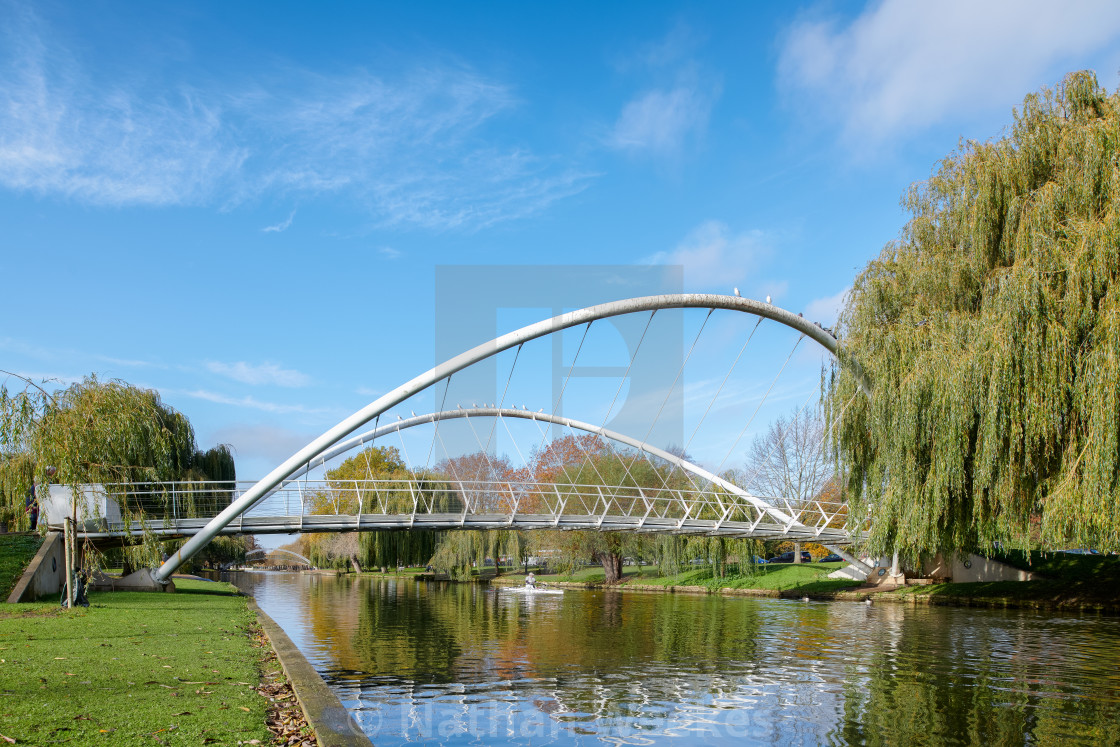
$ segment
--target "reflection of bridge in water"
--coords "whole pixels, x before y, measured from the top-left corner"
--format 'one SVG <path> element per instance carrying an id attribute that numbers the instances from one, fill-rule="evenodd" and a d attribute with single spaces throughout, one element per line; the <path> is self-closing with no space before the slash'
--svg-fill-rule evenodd
<path id="1" fill-rule="evenodd" d="M 306 557 L 294 551 L 282 548 L 257 548 L 246 552 L 246 559 L 250 556 L 259 554 L 263 556 L 259 560 L 262 562 L 266 560 L 273 554 L 280 553 L 290 555 L 300 560 L 304 564 L 310 568 L 314 568 L 314 564 Z"/>
<path id="2" fill-rule="evenodd" d="M 838 340 L 819 325 L 770 304 L 734 296 L 681 294 L 627 299 L 566 313 L 525 327 L 468 350 L 387 393 L 324 433 L 255 484 L 220 486 L 223 498 L 206 509 L 189 486 L 149 486 L 155 493 L 173 492 L 169 516 L 148 516 L 143 524 L 88 527 L 85 535 L 92 538 L 147 533 L 191 538 L 156 571 L 156 580 L 163 580 L 216 535 L 245 533 L 259 534 L 424 529 L 475 529 L 592 530 L 811 540 L 836 549 L 856 539 L 845 529 L 846 505 L 817 496 L 760 497 L 728 478 L 722 469 L 803 340 L 809 338 L 835 356 Z M 613 477 L 604 477 L 591 454 L 584 454 L 575 479 L 565 471 L 545 480 L 510 479 L 484 468 L 469 476 L 451 471 L 410 467 L 410 476 L 385 481 L 371 471 L 367 480 L 308 480 L 306 474 L 337 456 L 416 426 L 433 427 L 429 458 L 442 437 L 439 424 L 457 420 L 471 424 L 482 457 L 488 461 L 498 423 L 504 427 L 524 463 L 528 462 L 508 424 L 514 421 L 534 423 L 540 435 L 538 450 L 548 441 L 547 429 L 579 436 L 568 441 L 578 447 L 594 441 L 597 457 L 609 463 Z M 539 338 L 557 340 L 565 329 L 583 333 L 551 412 L 562 413 L 566 388 L 595 321 L 627 316 L 642 335 L 628 342 L 629 361 L 600 425 L 504 405 L 524 344 Z M 686 457 L 652 445 L 649 438 L 694 354 L 715 311 L 737 312 L 755 320 L 744 342 L 680 453 L 684 455 L 712 409 L 742 412 L 743 427 L 719 466 L 708 470 Z M 649 400 L 651 422 L 641 439 L 606 428 L 658 311 L 687 309 L 705 315 L 672 383 Z M 716 403 L 763 321 L 797 333 L 795 342 L 752 415 L 739 401 Z M 488 407 L 446 407 L 453 374 L 511 350 L 512 361 L 501 401 Z M 434 412 L 383 425 L 380 418 L 393 408 L 442 383 L 432 396 L 440 403 Z M 491 424 L 484 444 L 472 422 L 485 419 Z M 648 365 L 669 370 L 676 365 L 656 354 Z M 191 517 L 181 517 L 176 506 L 194 501 Z M 751 363 L 782 357 L 766 352 Z M 353 434 L 372 421 L 375 428 L 360 435 Z M 726 337 L 719 338 L 715 350 L 727 349 Z"/>

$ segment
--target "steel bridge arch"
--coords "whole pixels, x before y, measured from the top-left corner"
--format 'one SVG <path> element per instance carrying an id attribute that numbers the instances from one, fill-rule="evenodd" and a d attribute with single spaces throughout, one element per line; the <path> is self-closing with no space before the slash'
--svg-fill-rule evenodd
<path id="1" fill-rule="evenodd" d="M 309 559 L 296 552 L 280 548 L 273 549 L 259 548 L 246 552 L 246 558 L 247 556 L 259 553 L 269 554 L 277 552 L 282 552 L 293 556 L 305 562 L 309 567 L 314 568 L 315 566 Z"/>
<path id="2" fill-rule="evenodd" d="M 801 316 L 771 304 L 751 299 L 718 294 L 666 294 L 613 301 L 562 314 L 521 328 L 474 347 L 432 368 L 382 396 L 338 423 L 291 456 L 210 521 L 200 532 L 191 538 L 165 561 L 152 575 L 157 582 L 165 585 L 177 568 L 192 557 L 226 526 L 274 488 L 288 479 L 303 466 L 355 430 L 389 409 L 452 374 L 522 343 L 573 327 L 603 319 L 646 311 L 677 309 L 720 309 L 743 312 L 780 323 L 815 341 L 836 357 L 838 350 L 838 339 L 826 330 Z"/>

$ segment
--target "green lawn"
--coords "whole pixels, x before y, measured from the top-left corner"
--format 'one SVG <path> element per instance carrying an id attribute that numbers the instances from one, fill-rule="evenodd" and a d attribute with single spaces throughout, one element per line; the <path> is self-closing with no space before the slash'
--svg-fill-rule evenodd
<path id="1" fill-rule="evenodd" d="M 24 745 L 58 743 L 121 745 L 186 744 L 230 744 L 257 739 L 266 744 L 272 737 L 265 726 L 266 702 L 255 690 L 260 680 L 261 650 L 252 648 L 247 632 L 253 618 L 244 601 L 228 584 L 177 579 L 178 593 L 91 593 L 89 608 L 63 612 L 55 602 L 0 606 L 0 734 Z"/>
<path id="2" fill-rule="evenodd" d="M 1071 554 L 1067 553 L 1033 551 L 1029 553 L 1013 551 L 992 556 L 996 559 L 1018 568 L 1035 572 L 1049 579 L 1079 582 L 1089 580 L 1112 582 L 1120 579 L 1120 556 Z"/>
<path id="3" fill-rule="evenodd" d="M 0 603 L 6 600 L 25 569 L 32 559 L 42 543 L 42 538 L 35 534 L 16 534 L 0 534 Z"/>
<path id="4" fill-rule="evenodd" d="M 861 582 L 827 578 L 828 573 L 845 566 L 845 563 L 807 564 L 767 564 L 757 566 L 753 574 L 730 573 L 721 578 L 714 577 L 711 567 L 692 568 L 674 576 L 658 576 L 656 570 L 647 566 L 640 570 L 632 565 L 623 568 L 623 584 L 637 584 L 651 586 L 687 586 L 702 587 L 714 590 L 725 588 L 736 589 L 754 589 L 808 593 L 832 592 L 859 586 Z M 603 583 L 604 573 L 601 567 L 585 567 L 570 575 L 550 575 L 538 576 L 539 581 L 546 583 L 552 581 L 586 583 Z M 507 574 L 505 578 L 519 581 L 525 577 L 521 574 Z"/>

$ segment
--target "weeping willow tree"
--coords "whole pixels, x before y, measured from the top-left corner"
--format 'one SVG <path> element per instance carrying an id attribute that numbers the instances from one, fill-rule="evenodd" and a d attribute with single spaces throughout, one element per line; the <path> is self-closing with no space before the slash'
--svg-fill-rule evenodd
<path id="1" fill-rule="evenodd" d="M 346 459 L 337 467 L 326 472 L 329 489 L 310 495 L 310 512 L 318 514 L 407 514 L 412 512 L 416 501 L 420 513 L 461 511 L 461 503 L 447 482 L 438 473 L 410 471 L 396 447 L 371 446 Z M 427 563 L 445 531 L 418 530 L 378 530 L 359 533 L 326 533 L 307 536 L 303 545 L 305 554 L 317 565 L 323 567 L 343 567 L 350 565 L 386 568 Z"/>
<path id="2" fill-rule="evenodd" d="M 899 549 L 910 556 L 940 550 L 1036 544 L 1120 549 L 1120 210 L 1120 96 L 1103 91 L 1091 72 L 1069 74 L 1059 88 L 1029 95 L 1006 136 L 994 142 L 967 142 L 941 163 L 929 182 L 913 186 L 903 201 L 911 216 L 902 234 L 856 280 L 840 321 L 841 363 L 828 374 L 827 399 L 836 422 L 833 445 L 843 470 L 853 527 L 869 526 L 871 550 Z M 857 361 L 869 385 L 865 396 L 853 365 Z"/>
<path id="3" fill-rule="evenodd" d="M 516 530 L 502 530 L 490 529 L 454 531 L 443 533 L 430 560 L 431 565 L 438 570 L 447 573 L 456 580 L 468 580 L 473 576 L 472 567 L 477 566 L 481 571 L 487 559 L 493 559 L 496 575 L 501 573 L 501 558 L 508 558 L 514 565 L 519 564 L 526 558 L 529 547 L 523 532 Z"/>
<path id="4" fill-rule="evenodd" d="M 76 489 L 78 485 L 93 483 L 135 486 L 141 483 L 188 479 L 205 480 L 232 478 L 236 472 L 228 447 L 220 446 L 203 453 L 196 450 L 194 431 L 187 417 L 164 404 L 156 391 L 138 388 L 118 380 L 101 381 L 94 375 L 54 393 L 28 380 L 8 374 L 21 382 L 22 388 L 14 391 L 0 385 L 0 509 L 9 515 L 22 515 L 26 499 L 35 484 L 59 483 Z M 146 490 L 125 490 L 115 496 L 120 504 L 123 520 L 144 519 L 144 514 L 165 508 L 166 493 Z M 161 559 L 156 536 L 149 533 L 125 548 L 125 561 L 134 564 L 155 564 Z"/>

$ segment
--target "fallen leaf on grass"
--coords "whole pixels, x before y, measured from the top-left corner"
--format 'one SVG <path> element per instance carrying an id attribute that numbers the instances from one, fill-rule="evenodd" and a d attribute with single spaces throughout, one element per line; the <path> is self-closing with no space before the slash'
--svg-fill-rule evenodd
<path id="1" fill-rule="evenodd" d="M 192 715 L 193 714 L 189 711 L 186 711 L 178 713 L 172 714 L 174 718 L 175 717 L 188 715 Z"/>
<path id="2" fill-rule="evenodd" d="M 247 712 L 251 712 L 251 709 L 247 707 L 243 706 L 238 707 L 243 711 Z"/>
<path id="3" fill-rule="evenodd" d="M 13 738 L 0 734 L 0 739 L 2 739 L 6 742 L 10 744 L 16 744 L 16 740 Z"/>

